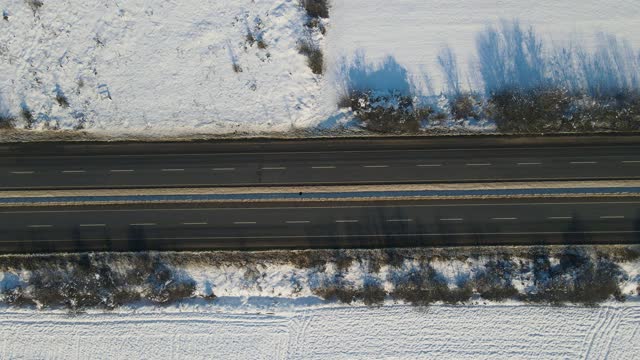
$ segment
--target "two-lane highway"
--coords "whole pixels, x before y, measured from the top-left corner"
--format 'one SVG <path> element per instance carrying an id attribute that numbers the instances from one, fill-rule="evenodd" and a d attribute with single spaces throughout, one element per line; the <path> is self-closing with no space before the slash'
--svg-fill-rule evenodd
<path id="1" fill-rule="evenodd" d="M 448 200 L 426 202 L 412 201 L 324 203 L 255 203 L 208 205 L 185 204 L 65 207 L 31 208 L 7 208 L 0 211 L 0 252 L 11 252 L 114 250 L 149 250 L 244 249 L 409 246 L 517 245 L 522 244 L 602 244 L 637 243 L 640 239 L 640 198 L 620 199 L 590 199 Z"/>
<path id="2" fill-rule="evenodd" d="M 164 187 L 371 184 L 512 181 L 640 179 L 640 141 L 617 142 L 613 139 L 589 145 L 564 146 L 543 141 L 536 143 L 496 145 L 489 141 L 468 140 L 465 146 L 452 146 L 448 143 L 431 139 L 410 141 L 406 143 L 382 139 L 346 142 L 327 140 L 315 142 L 313 147 L 295 142 L 268 142 L 257 145 L 250 142 L 244 148 L 235 143 L 208 146 L 198 143 L 152 144 L 143 152 L 136 146 L 93 144 L 73 145 L 47 150 L 47 144 L 40 144 L 35 150 L 16 146 L 0 148 L 0 190 L 25 189 L 119 188 Z"/>

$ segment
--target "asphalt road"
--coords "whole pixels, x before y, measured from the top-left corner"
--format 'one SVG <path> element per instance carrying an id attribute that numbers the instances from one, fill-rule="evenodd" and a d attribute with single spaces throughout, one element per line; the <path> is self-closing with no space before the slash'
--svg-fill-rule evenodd
<path id="1" fill-rule="evenodd" d="M 424 139 L 401 140 L 389 139 L 294 141 L 257 141 L 205 143 L 111 144 L 22 144 L 0 145 L 0 190 L 36 189 L 239 186 L 356 184 L 560 180 L 640 179 L 640 138 L 619 137 L 615 138 L 595 138 L 589 141 L 572 138 L 546 138 L 521 141 L 488 138 Z"/>
<path id="2" fill-rule="evenodd" d="M 205 205 L 200 204 L 73 207 L 27 208 L 0 208 L 0 253 L 105 250 L 184 250 L 360 247 L 567 244 L 612 244 L 640 242 L 640 198 L 591 199 L 491 200 L 465 200 L 357 203 L 272 203 Z"/>

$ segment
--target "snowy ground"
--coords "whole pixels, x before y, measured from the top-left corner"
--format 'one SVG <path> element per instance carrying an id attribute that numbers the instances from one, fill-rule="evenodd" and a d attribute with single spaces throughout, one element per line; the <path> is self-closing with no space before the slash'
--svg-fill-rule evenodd
<path id="1" fill-rule="evenodd" d="M 209 358 L 232 359 L 362 359 L 382 358 L 413 359 L 417 358 L 454 359 L 510 358 L 525 359 L 634 359 L 640 351 L 640 305 L 604 306 L 597 308 L 571 307 L 544 307 L 503 305 L 493 306 L 434 306 L 427 308 L 394 305 L 380 308 L 351 307 L 345 306 L 298 308 L 273 314 L 240 313 L 184 310 L 168 310 L 160 312 L 89 314 L 74 316 L 49 313 L 41 314 L 6 312 L 0 317 L 0 357 L 34 359 L 202 359 Z"/>
<path id="2" fill-rule="evenodd" d="M 4 10 L 8 20 L 0 20 L 0 98 L 12 114 L 20 114 L 21 106 L 29 108 L 38 122 L 37 128 L 51 127 L 71 128 L 83 122 L 85 127 L 95 132 L 178 134 L 188 132 L 233 132 L 286 131 L 293 127 L 308 126 L 323 115 L 320 79 L 311 72 L 304 57 L 297 52 L 297 42 L 313 35 L 304 26 L 305 14 L 296 0 L 259 1 L 245 0 L 224 1 L 202 0 L 149 2 L 145 0 L 114 1 L 92 0 L 45 0 L 40 8 L 33 10 L 25 0 L 1 0 L 0 10 Z M 267 47 L 262 49 L 246 40 L 250 31 L 256 39 L 262 38 Z M 68 99 L 69 107 L 59 106 L 54 97 L 60 92 Z"/>
<path id="3" fill-rule="evenodd" d="M 461 86 L 473 89 L 477 58 L 476 38 L 488 25 L 495 26 L 504 20 L 519 20 L 525 29 L 532 26 L 545 42 L 544 46 L 583 46 L 590 51 L 596 46 L 598 33 L 607 33 L 628 41 L 637 49 L 640 45 L 640 33 L 634 29 L 640 22 L 640 5 L 634 0 L 529 1 L 523 0 L 460 0 L 453 2 L 445 0 L 410 1 L 360 0 L 336 0 L 332 9 L 331 19 L 332 27 L 327 38 L 329 61 L 338 62 L 344 57 L 352 57 L 355 50 L 362 52 L 369 61 L 381 63 L 387 56 L 392 56 L 399 65 L 407 68 L 409 77 L 416 81 L 422 92 L 429 92 L 423 81 L 425 76 L 430 77 L 432 90 L 436 94 L 446 89 L 444 75 L 437 59 L 443 48 L 450 48 L 457 57 Z"/>
<path id="4" fill-rule="evenodd" d="M 599 32 L 616 36 L 620 41 L 627 40 L 634 59 L 640 44 L 640 8 L 635 0 L 530 1 L 524 0 L 463 0 L 454 2 L 442 0 L 333 0 L 326 35 L 305 27 L 306 15 L 298 0 L 176 1 L 151 2 L 144 0 L 113 1 L 93 0 L 0 0 L 0 116 L 16 118 L 18 129 L 26 125 L 25 113 L 31 114 L 34 129 L 75 129 L 82 127 L 94 134 L 113 136 L 183 136 L 199 134 L 239 134 L 334 128 L 349 122 L 349 117 L 337 110 L 337 99 L 344 88 L 344 67 L 358 54 L 364 55 L 367 66 L 375 72 L 387 56 L 395 67 L 378 72 L 366 81 L 382 87 L 411 85 L 419 93 L 433 95 L 448 90 L 448 81 L 438 60 L 443 48 L 449 48 L 457 63 L 458 77 L 461 88 L 482 89 L 477 77 L 477 36 L 486 26 L 499 24 L 501 20 L 518 19 L 525 30 L 531 25 L 544 43 L 545 51 L 582 48 L 592 51 Z M 312 41 L 325 51 L 325 75 L 314 75 L 297 49 L 301 40 Z M 491 123 L 466 123 L 449 125 L 492 130 Z M 266 48 L 246 38 L 249 33 L 256 39 L 262 39 Z M 411 82 L 395 77 L 399 72 Z"/>

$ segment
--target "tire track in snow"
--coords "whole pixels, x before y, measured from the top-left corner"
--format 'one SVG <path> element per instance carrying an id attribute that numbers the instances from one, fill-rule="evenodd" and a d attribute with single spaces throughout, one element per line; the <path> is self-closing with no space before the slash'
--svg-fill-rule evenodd
<path id="1" fill-rule="evenodd" d="M 584 342 L 584 346 L 583 347 L 585 350 L 582 357 L 584 359 L 588 359 L 594 342 L 599 331 L 603 326 L 607 319 L 606 315 L 609 309 L 610 308 L 605 308 L 598 312 L 597 321 L 590 327 L 588 332 L 587 337 Z"/>
<path id="2" fill-rule="evenodd" d="M 298 358 L 301 356 L 301 352 L 302 344 L 304 343 L 305 335 L 313 319 L 313 315 L 309 315 L 307 311 L 305 311 L 293 319 L 290 323 L 292 326 L 289 327 L 289 331 L 288 348 L 286 354 L 286 358 L 291 359 Z M 293 331 L 293 337 L 291 335 Z"/>
<path id="3" fill-rule="evenodd" d="M 597 327 L 591 329 L 590 340 L 583 356 L 584 359 L 601 359 L 608 358 L 611 347 L 621 321 L 634 311 L 634 309 L 628 308 L 617 308 L 605 307 L 603 312 L 599 314 L 604 314 L 604 318 L 599 322 Z"/>

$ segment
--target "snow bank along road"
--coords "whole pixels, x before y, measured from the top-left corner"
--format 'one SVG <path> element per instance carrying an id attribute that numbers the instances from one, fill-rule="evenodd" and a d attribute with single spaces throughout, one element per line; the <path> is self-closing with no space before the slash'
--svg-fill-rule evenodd
<path id="1" fill-rule="evenodd" d="M 185 204 L 158 204 L 150 205 L 14 208 L 0 209 L 0 252 L 17 252 L 111 250 L 168 250 L 363 247 L 549 244 L 599 244 L 632 243 L 640 241 L 640 198 L 599 199 L 530 199 L 410 201 L 396 201 L 365 203 L 244 203 L 211 205 Z"/>
<path id="2" fill-rule="evenodd" d="M 0 189 L 52 189 L 233 186 L 423 183 L 503 181 L 640 179 L 640 139 L 631 137 L 601 137 L 581 139 L 560 137 L 527 140 L 491 138 L 418 139 L 410 140 L 382 139 L 295 141 L 235 141 L 211 143 L 185 143 L 61 144 L 49 143 L 0 145 Z"/>
<path id="3" fill-rule="evenodd" d="M 510 358 L 519 359 L 634 359 L 640 351 L 640 309 L 637 305 L 590 307 L 549 307 L 501 305 L 497 306 L 435 306 L 419 309 L 408 306 L 391 305 L 378 308 L 348 307 L 310 308 L 279 312 L 275 315 L 218 313 L 207 311 L 122 314 L 115 313 L 78 315 L 5 313 L 0 321 L 1 358 L 51 358 L 82 359 L 91 353 L 95 358 L 114 359 L 140 358 L 140 353 L 151 359 L 195 359 L 218 358 L 251 359 L 316 359 L 429 358 L 480 359 Z"/>

